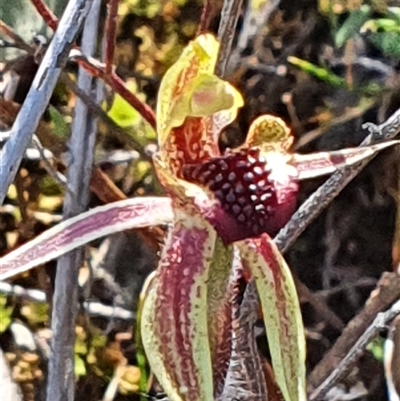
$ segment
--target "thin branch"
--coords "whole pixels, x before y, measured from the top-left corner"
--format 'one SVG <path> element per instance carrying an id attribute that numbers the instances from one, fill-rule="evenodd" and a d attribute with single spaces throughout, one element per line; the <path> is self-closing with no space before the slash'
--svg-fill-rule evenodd
<path id="1" fill-rule="evenodd" d="M 135 142 L 131 136 L 127 135 L 125 131 L 117 126 L 97 104 L 93 100 L 86 92 L 79 89 L 75 83 L 69 78 L 67 74 L 61 73 L 61 80 L 79 97 L 84 101 L 92 113 L 99 117 L 115 132 L 123 139 L 129 142 L 138 150 L 145 159 L 148 158 L 139 143 Z M 97 168 L 95 168 L 91 184 L 91 188 L 103 201 L 108 202 L 124 199 L 127 197 L 117 189 L 114 183 L 109 179 Z M 137 108 L 139 112 L 144 116 L 153 128 L 155 127 L 155 117 L 153 111 L 146 105 L 141 102 L 134 94 L 129 92 L 128 100 L 132 106 Z M 146 229 L 138 230 L 139 234 L 145 242 L 154 249 L 158 250 L 163 237 L 163 231 L 157 228 L 155 232 L 151 232 Z M 19 40 L 11 28 L 4 24 L 0 28 L 13 39 L 17 41 Z M 96 68 L 94 64 L 101 66 L 96 70 L 94 76 L 105 75 L 102 70 L 102 65 L 95 60 L 90 66 Z M 123 82 L 117 82 L 116 88 L 123 97 L 125 93 Z M 34 53 L 34 49 L 29 46 L 21 39 L 20 39 L 26 46 L 27 53 Z M 18 111 L 13 109 L 14 114 L 17 115 Z M 112 81 L 114 79 L 112 75 L 109 79 Z M 87 60 L 93 60 L 89 56 Z M 78 50 L 74 50 L 75 55 Z M 88 68 L 89 72 L 92 69 Z"/>
<path id="2" fill-rule="evenodd" d="M 251 40 L 256 37 L 262 37 L 262 32 L 266 25 L 271 15 L 277 8 L 279 6 L 280 0 L 270 0 L 266 1 L 258 2 L 249 1 L 243 23 L 243 26 L 238 41 L 238 45 L 237 50 L 239 54 L 245 50 L 248 46 Z"/>
<path id="3" fill-rule="evenodd" d="M 350 181 L 358 175 L 375 156 L 375 155 L 354 166 L 341 169 L 335 173 L 307 199 L 293 215 L 291 219 L 281 231 L 277 235 L 274 240 L 280 251 L 285 252 L 297 239 L 300 235 L 311 223 L 343 189 Z M 368 129 L 369 134 L 361 144 L 360 146 L 364 146 L 395 138 L 400 131 L 400 108 L 392 115 L 385 122 L 378 126 L 371 123 L 364 124 L 363 128 Z"/>
<path id="4" fill-rule="evenodd" d="M 226 74 L 226 69 L 232 48 L 232 45 L 235 34 L 237 22 L 241 11 L 243 0 L 225 0 L 223 6 L 221 13 L 221 19 L 218 32 L 218 36 L 220 43 L 220 47 L 216 72 L 219 77 L 224 78 Z"/>
<path id="5" fill-rule="evenodd" d="M 398 300 L 388 311 L 380 313 L 377 315 L 371 324 L 365 331 L 343 359 L 336 366 L 334 370 L 315 391 L 314 390 L 310 397 L 310 401 L 323 401 L 330 390 L 342 379 L 347 375 L 349 370 L 357 361 L 361 357 L 370 341 L 378 335 L 383 330 L 387 329 L 387 326 L 395 317 L 400 315 L 400 300 Z"/>
<path id="6" fill-rule="evenodd" d="M 142 117 L 147 121 L 154 130 L 156 130 L 156 121 L 154 112 L 149 106 L 138 99 L 135 94 L 128 90 L 124 82 L 120 77 L 113 73 L 111 76 L 103 78 L 106 83 L 117 93 L 133 107 L 137 110 Z"/>
<path id="7" fill-rule="evenodd" d="M 82 54 L 78 49 L 74 49 L 73 55 L 70 59 L 75 60 L 89 72 L 94 77 L 98 77 L 104 80 L 108 85 L 134 108 L 138 111 L 141 116 L 150 124 L 153 129 L 156 129 L 156 122 L 153 110 L 146 104 L 141 101 L 131 92 L 127 89 L 124 82 L 116 74 L 112 73 L 112 68 L 115 42 L 116 20 L 119 0 L 110 0 L 109 4 L 106 30 L 107 34 L 106 47 L 106 59 L 105 64 L 101 63 Z M 52 12 L 42 0 L 31 0 L 34 6 L 50 28 L 55 30 L 59 22 Z M 4 29 L 8 28 L 5 25 Z"/>
<path id="8" fill-rule="evenodd" d="M 41 64 L 23 105 L 13 125 L 12 129 L 11 138 L 7 142 L 0 154 L 0 204 L 2 204 L 7 193 L 8 188 L 15 176 L 22 159 L 23 155 L 31 140 L 33 134 L 36 130 L 49 101 L 59 76 L 67 61 L 67 55 L 84 20 L 89 12 L 91 4 L 93 0 L 70 0 L 65 11 L 58 28 Z"/>
<path id="9" fill-rule="evenodd" d="M 119 0 L 109 0 L 107 6 L 107 16 L 105 32 L 106 36 L 105 45 L 105 74 L 110 75 L 112 71 L 113 62 L 114 56 L 114 52 L 116 36 L 117 13 L 118 11 Z"/>
<path id="10" fill-rule="evenodd" d="M 199 35 L 208 31 L 212 14 L 213 9 L 217 3 L 216 1 L 209 0 L 205 0 L 204 3 L 200 20 L 200 23 L 198 28 L 197 35 Z"/>
<path id="11" fill-rule="evenodd" d="M 34 53 L 34 49 L 33 49 L 24 41 L 22 37 L 15 33 L 13 29 L 6 24 L 1 20 L 0 21 L 0 33 L 1 33 L 7 36 L 11 39 L 12 39 L 16 47 L 20 49 L 25 50 L 28 54 L 32 54 Z"/>
<path id="12" fill-rule="evenodd" d="M 232 55 L 227 66 L 228 74 L 229 74 L 239 67 L 243 62 L 242 52 L 249 46 L 250 42 L 254 37 L 259 39 L 263 37 L 262 32 L 266 25 L 271 15 L 277 8 L 279 6 L 280 0 L 264 0 L 259 2 L 252 1 L 248 1 L 241 30 L 238 37 L 237 46 L 232 54 Z M 268 66 L 264 66 L 265 68 L 270 69 L 274 67 Z"/>
<path id="13" fill-rule="evenodd" d="M 334 345 L 309 375 L 308 380 L 310 391 L 318 387 L 337 369 L 338 365 L 347 355 L 374 320 L 378 313 L 384 311 L 400 298 L 400 276 L 394 273 L 384 273 L 377 285 L 377 288 L 371 294 L 362 311 L 352 320 L 348 324 Z"/>
<path id="14" fill-rule="evenodd" d="M 32 141 L 33 143 L 36 147 L 40 155 L 42 162 L 43 160 L 43 165 L 48 174 L 58 183 L 62 186 L 65 186 L 66 182 L 66 177 L 61 173 L 53 166 L 51 162 L 51 158 L 46 154 L 46 150 L 41 143 L 39 139 L 36 135 L 33 135 Z"/>
<path id="15" fill-rule="evenodd" d="M 31 0 L 31 2 L 43 19 L 48 26 L 54 31 L 56 31 L 59 22 L 57 18 L 53 13 L 51 9 L 41 0 Z"/>
<path id="16" fill-rule="evenodd" d="M 90 316 L 97 317 L 101 317 L 109 319 L 119 319 L 129 321 L 135 320 L 135 314 L 127 309 L 117 306 L 105 305 L 99 302 L 93 301 L 86 301 L 82 303 L 84 311 Z M 0 282 L 0 293 L 5 295 L 24 299 L 29 301 L 42 303 L 49 302 L 46 293 L 42 291 L 34 289 L 26 289 L 20 286 L 14 285 L 4 282 Z"/>
<path id="17" fill-rule="evenodd" d="M 106 30 L 107 34 L 106 47 L 106 56 L 105 65 L 98 62 L 91 62 L 90 58 L 75 56 L 76 60 L 94 77 L 98 77 L 104 80 L 108 85 L 134 108 L 138 111 L 141 116 L 150 124 L 153 129 L 156 129 L 156 122 L 153 110 L 146 104 L 141 101 L 131 92 L 127 89 L 124 82 L 116 74 L 112 73 L 112 68 L 115 42 L 116 20 L 119 0 L 110 0 L 109 4 Z M 52 12 L 42 0 L 31 0 L 34 6 L 50 28 L 55 30 L 59 22 Z M 79 50 L 75 50 L 75 55 L 80 53 Z"/>
<path id="18" fill-rule="evenodd" d="M 58 260 L 53 303 L 51 326 L 53 333 L 47 388 L 47 401 L 70 401 L 74 399 L 75 390 L 74 359 L 75 327 L 78 308 L 78 272 L 84 260 L 82 249 L 77 249 L 63 256 Z M 97 119 L 92 116 L 84 102 L 78 99 L 75 109 L 75 117 L 72 123 L 71 137 L 69 144 L 69 163 L 67 175 L 67 192 L 65 197 L 63 215 L 65 219 L 78 215 L 87 209 L 89 198 L 89 191 L 97 127 Z M 83 46 L 82 50 L 85 54 L 92 55 L 96 48 L 100 14 L 101 0 L 94 0 L 84 27 L 82 40 Z M 92 77 L 81 68 L 78 77 L 78 86 L 89 94 L 92 90 Z"/>
<path id="19" fill-rule="evenodd" d="M 130 135 L 122 128 L 117 125 L 98 104 L 94 101 L 93 97 L 88 94 L 77 86 L 73 80 L 69 77 L 67 73 L 63 72 L 61 75 L 60 81 L 64 83 L 67 87 L 70 90 L 84 102 L 92 114 L 93 113 L 96 117 L 100 118 L 103 123 L 106 124 L 108 129 L 112 131 L 116 138 L 128 144 L 138 151 L 141 157 L 146 160 L 151 160 L 144 150 L 142 145 Z"/>
<path id="20" fill-rule="evenodd" d="M 71 52 L 69 60 L 75 61 L 81 66 L 93 77 L 100 78 L 133 107 L 137 110 L 142 117 L 148 122 L 153 129 L 156 129 L 156 124 L 155 113 L 149 106 L 138 99 L 135 94 L 128 90 L 123 80 L 114 73 L 107 75 L 105 72 L 105 65 L 94 59 L 84 55 L 77 49 L 75 49 Z"/>
<path id="21" fill-rule="evenodd" d="M 304 284 L 295 276 L 294 277 L 296 288 L 299 298 L 304 300 L 310 304 L 310 305 L 322 320 L 336 329 L 340 331 L 344 329 L 344 323 L 340 318 L 327 304 L 321 297 L 317 297 L 314 293 L 310 291 L 308 287 Z"/>

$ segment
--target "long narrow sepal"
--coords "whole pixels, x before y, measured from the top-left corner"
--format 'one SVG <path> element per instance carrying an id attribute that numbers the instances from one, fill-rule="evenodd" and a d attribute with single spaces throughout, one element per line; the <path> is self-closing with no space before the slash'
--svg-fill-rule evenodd
<path id="1" fill-rule="evenodd" d="M 295 287 L 289 268 L 273 242 L 267 235 L 263 235 L 257 239 L 241 241 L 238 245 L 243 259 L 243 265 L 251 270 L 255 281 L 261 302 L 275 376 L 278 384 L 286 401 L 306 401 L 305 380 L 305 337 L 300 308 Z"/>
<path id="2" fill-rule="evenodd" d="M 0 259 L 0 280 L 5 280 L 58 257 L 74 249 L 98 238 L 129 229 L 169 224 L 173 221 L 173 213 L 170 198 L 153 197 L 151 198 L 137 198 L 124 200 L 95 208 L 63 222 L 46 231 L 31 241 L 18 248 Z"/>
<path id="3" fill-rule="evenodd" d="M 372 156 L 383 149 L 400 144 L 399 140 L 393 140 L 369 146 L 353 148 L 349 148 L 337 151 L 327 152 L 322 152 L 302 155 L 300 154 L 294 154 L 289 163 L 293 166 L 297 168 L 299 174 L 298 179 L 303 180 L 312 178 L 332 173 L 338 169 L 341 168 L 354 165 Z"/>
<path id="4" fill-rule="evenodd" d="M 213 256 L 216 234 L 212 227 L 199 217 L 186 215 L 183 211 L 177 210 L 176 222 L 163 251 L 156 276 L 144 304 L 142 314 L 142 340 L 150 366 L 171 401 L 214 401 L 214 395 L 212 365 L 208 334 L 207 313 L 209 270 Z"/>

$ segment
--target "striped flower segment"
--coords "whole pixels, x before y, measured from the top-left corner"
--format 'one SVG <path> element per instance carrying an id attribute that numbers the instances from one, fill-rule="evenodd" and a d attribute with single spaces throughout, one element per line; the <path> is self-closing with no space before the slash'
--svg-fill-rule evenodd
<path id="1" fill-rule="evenodd" d="M 207 320 L 208 284 L 210 267 L 214 253 L 216 240 L 216 233 L 210 225 L 199 217 L 188 216 L 182 211 L 178 211 L 174 227 L 167 240 L 151 290 L 145 300 L 142 315 L 142 341 L 152 370 L 172 401 L 214 401 L 213 374 Z"/>
<path id="2" fill-rule="evenodd" d="M 219 42 L 210 34 L 202 34 L 189 43 L 175 64 L 170 67 L 161 82 L 157 104 L 157 128 L 159 151 L 153 156 L 155 171 L 169 198 L 136 198 L 97 208 L 59 224 L 0 260 L 0 279 L 8 278 L 61 255 L 99 237 L 128 229 L 167 224 L 172 226 L 161 256 L 160 263 L 143 301 L 141 328 L 142 340 L 151 369 L 171 401 L 213 401 L 223 394 L 228 365 L 238 370 L 247 348 L 234 348 L 232 361 L 232 344 L 243 344 L 245 336 L 232 332 L 238 305 L 234 303 L 236 281 L 241 273 L 251 271 L 260 297 L 272 357 L 275 376 L 286 401 L 305 401 L 305 340 L 298 299 L 289 268 L 268 235 L 274 235 L 290 218 L 296 207 L 300 180 L 328 174 L 339 168 L 355 164 L 398 141 L 393 141 L 368 147 L 307 155 L 291 154 L 293 138 L 289 127 L 280 118 L 269 115 L 258 116 L 251 125 L 245 143 L 238 148 L 220 152 L 218 141 L 220 131 L 235 119 L 239 108 L 243 106 L 242 95 L 231 85 L 214 74 L 219 48 Z M 246 380 L 251 369 L 245 368 L 228 377 L 227 391 L 232 380 Z M 265 385 L 253 386 L 259 393 L 265 394 Z M 261 381 L 255 375 L 250 381 Z"/>
<path id="3" fill-rule="evenodd" d="M 5 280 L 58 257 L 74 249 L 98 238 L 128 229 L 170 224 L 173 220 L 172 204 L 170 198 L 154 197 L 138 198 L 124 200 L 95 208 L 63 222 L 53 227 L 26 244 L 0 259 L 0 280 Z"/>
<path id="4" fill-rule="evenodd" d="M 176 176 L 180 176 L 181 168 L 184 163 L 200 162 L 210 157 L 219 155 L 218 136 L 220 130 L 236 118 L 238 108 L 243 107 L 243 100 L 241 95 L 233 86 L 217 77 L 214 73 L 219 49 L 219 44 L 215 37 L 210 34 L 204 34 L 189 43 L 177 61 L 165 74 L 160 86 L 157 105 L 157 128 L 160 159 L 165 162 L 167 168 Z"/>
<path id="5" fill-rule="evenodd" d="M 274 372 L 278 384 L 286 401 L 306 401 L 305 384 L 305 338 L 300 307 L 294 283 L 289 268 L 270 237 L 265 234 L 258 238 L 246 240 L 238 243 L 242 258 L 244 267 L 250 269 L 255 281 L 261 304 L 270 350 Z"/>
<path id="6" fill-rule="evenodd" d="M 400 144 L 400 140 L 393 140 L 370 146 L 365 146 L 354 148 L 348 148 L 336 151 L 315 153 L 302 155 L 303 154 L 293 154 L 288 163 L 296 168 L 298 172 L 298 180 L 304 180 L 332 173 L 338 169 L 345 167 L 356 165 L 366 159 L 373 156 L 383 149 Z"/>

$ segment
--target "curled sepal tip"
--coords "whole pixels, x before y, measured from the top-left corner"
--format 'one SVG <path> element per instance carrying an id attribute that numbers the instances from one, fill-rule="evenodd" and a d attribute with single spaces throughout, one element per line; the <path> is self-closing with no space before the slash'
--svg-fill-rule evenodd
<path id="1" fill-rule="evenodd" d="M 264 234 L 260 238 L 242 241 L 238 243 L 243 259 L 243 265 L 251 270 L 257 287 L 263 312 L 275 377 L 284 397 L 285 401 L 306 401 L 305 384 L 305 337 L 300 308 L 294 283 L 289 269 L 280 253 L 268 235 Z"/>

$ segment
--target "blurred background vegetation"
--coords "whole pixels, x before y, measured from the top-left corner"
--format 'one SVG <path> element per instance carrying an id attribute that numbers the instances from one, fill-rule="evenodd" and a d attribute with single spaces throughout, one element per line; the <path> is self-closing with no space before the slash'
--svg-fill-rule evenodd
<path id="1" fill-rule="evenodd" d="M 238 119 L 221 136 L 221 147 L 240 145 L 251 121 L 260 114 L 269 113 L 282 117 L 291 127 L 296 138 L 293 151 L 303 152 L 338 149 L 358 145 L 366 135 L 361 125 L 366 121 L 381 122 L 400 107 L 400 1 L 379 0 L 309 0 L 253 1 L 245 1 L 235 40 L 235 47 L 228 65 L 228 79 L 242 91 L 246 101 Z M 399 211 L 399 152 L 395 148 L 382 152 L 369 166 L 308 229 L 286 255 L 290 266 L 318 299 L 323 299 L 345 324 L 358 313 L 383 271 L 390 271 L 399 256 L 400 226 Z M 154 269 L 157 255 L 153 247 L 135 232 L 126 232 L 92 243 L 88 249 L 86 263 L 80 274 L 81 310 L 76 328 L 75 367 L 77 381 L 76 400 L 139 400 L 140 373 L 138 367 L 138 348 L 135 342 L 135 317 L 140 289 L 146 276 Z M 142 101 L 154 108 L 161 77 L 197 32 L 203 4 L 202 0 L 120 0 L 118 14 L 118 27 L 114 60 L 116 72 Z M 0 255 L 5 253 L 60 221 L 64 194 L 63 184 L 50 172 L 64 174 L 67 143 L 76 97 L 62 80 L 58 85 L 37 133 L 40 142 L 50 154 L 50 165 L 42 160 L 34 144 L 27 154 L 0 214 Z M 15 380 L 20 384 L 25 401 L 43 400 L 50 338 L 49 323 L 55 264 L 51 263 L 20 277 L 12 283 L 33 291 L 18 295 L 15 288 L 0 284 L 0 345 L 12 367 Z M 106 88 L 96 150 L 96 164 L 127 197 L 162 193 L 152 170 L 151 155 L 156 148 L 156 133 L 125 100 Z M 1 29 L 0 126 L 4 132 L 10 127 L 31 83 L 40 59 L 8 45 L 13 41 Z M 41 53 L 53 34 L 28 0 L 0 2 L 0 19 Z M 352 377 L 348 378 L 348 386 L 361 383 L 366 392 L 357 399 L 387 400 L 382 365 L 382 341 L 375 341 Z M 306 299 L 302 304 L 308 339 L 308 368 L 312 369 L 340 334 L 339 329 L 313 312 Z M 217 33 L 222 1 L 216 0 L 208 30 Z M 324 180 L 320 179 L 303 184 L 300 202 L 312 193 Z M 49 6 L 60 18 L 67 0 L 47 0 Z M 124 316 L 107 316 L 107 306 L 123 308 Z M 77 66 L 70 62 L 67 67 L 68 78 L 76 82 Z M 260 20 L 261 11 L 268 6 L 273 7 L 268 19 Z M 7 90 L 16 76 L 19 82 L 12 96 Z M 90 208 L 104 201 L 92 193 Z M 268 356 L 264 339 L 260 336 L 260 349 Z M 100 312 L 91 312 L 90 305 L 99 307 Z M 107 7 L 104 3 L 102 17 L 104 22 Z M 245 9 L 251 14 L 252 18 L 245 18 Z M 99 55 L 102 44 L 99 32 Z"/>

